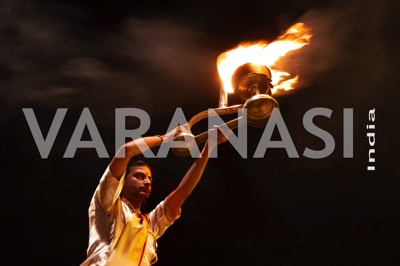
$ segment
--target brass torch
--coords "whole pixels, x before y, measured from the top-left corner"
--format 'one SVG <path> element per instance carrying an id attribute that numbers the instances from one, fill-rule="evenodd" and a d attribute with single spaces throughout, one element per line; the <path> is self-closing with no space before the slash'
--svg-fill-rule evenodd
<path id="1" fill-rule="evenodd" d="M 256 128 L 264 127 L 267 123 L 273 109 L 279 107 L 278 102 L 271 96 L 271 89 L 273 86 L 271 82 L 271 72 L 269 68 L 263 65 L 258 65 L 249 63 L 241 66 L 234 72 L 231 79 L 234 90 L 234 94 L 238 98 L 240 103 L 232 106 L 228 106 L 228 95 L 221 86 L 220 92 L 219 107 L 214 109 L 216 115 L 224 115 L 237 113 L 240 108 L 245 108 L 247 112 L 247 124 Z M 191 132 L 191 128 L 199 121 L 209 116 L 209 111 L 207 110 L 194 115 L 188 122 L 188 128 L 190 132 L 181 132 L 176 135 L 174 140 L 180 141 L 185 140 L 188 145 L 184 148 L 172 148 L 173 152 L 180 157 L 185 157 L 190 155 L 190 150 L 197 145 L 206 141 L 208 137 L 208 130 L 195 136 Z M 242 116 L 224 123 L 231 129 L 238 128 Z"/>

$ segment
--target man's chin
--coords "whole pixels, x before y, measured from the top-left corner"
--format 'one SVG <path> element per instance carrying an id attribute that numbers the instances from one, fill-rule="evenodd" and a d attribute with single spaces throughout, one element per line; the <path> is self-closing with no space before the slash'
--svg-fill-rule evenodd
<path id="1" fill-rule="evenodd" d="M 142 199 L 147 200 L 149 198 L 150 194 L 150 192 L 146 192 L 142 191 L 144 192 L 140 192 L 140 197 L 141 195 Z"/>

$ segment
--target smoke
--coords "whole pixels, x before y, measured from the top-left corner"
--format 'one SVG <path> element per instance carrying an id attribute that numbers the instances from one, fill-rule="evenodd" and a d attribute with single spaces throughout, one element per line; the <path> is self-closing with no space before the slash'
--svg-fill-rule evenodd
<path id="1" fill-rule="evenodd" d="M 0 4 L 1 15 L 1 56 L 0 67 L 2 74 L 0 78 L 1 96 L 7 107 L 26 106 L 62 107 L 69 106 L 133 106 L 145 109 L 157 108 L 163 101 L 178 107 L 183 103 L 183 99 L 201 95 L 202 84 L 212 81 L 211 77 L 204 82 L 204 77 L 210 77 L 215 67 L 215 52 L 201 45 L 206 36 L 192 29 L 165 19 L 154 19 L 148 20 L 129 17 L 106 28 L 98 29 L 90 26 L 90 15 L 71 5 L 64 4 L 54 5 L 57 13 L 47 12 L 39 5 L 24 1 L 20 2 L 4 1 Z"/>
<path id="2" fill-rule="evenodd" d="M 396 2 L 391 1 L 370 1 L 360 3 L 356 1 L 339 1 L 325 9 L 313 9 L 304 14 L 300 20 L 311 27 L 314 35 L 309 46 L 305 47 L 297 59 L 302 68 L 301 79 L 309 86 L 325 90 L 319 92 L 319 97 L 322 92 L 331 101 L 339 100 L 342 105 L 354 106 L 358 104 L 364 105 L 371 104 L 383 104 L 393 96 L 395 83 L 393 78 L 394 70 L 397 64 L 393 58 L 396 53 L 395 37 L 396 27 L 394 23 Z"/>
<path id="3" fill-rule="evenodd" d="M 181 21 L 162 16 L 141 19 L 132 15 L 124 17 L 117 23 L 113 23 L 105 27 L 95 27 L 89 23 L 93 18 L 84 8 L 65 3 L 46 3 L 47 9 L 30 1 L 7 1 L 0 3 L 0 32 L 1 38 L 0 79 L 2 106 L 9 109 L 22 106 L 73 107 L 133 106 L 147 110 L 164 111 L 160 107 L 167 103 L 175 107 L 199 102 L 209 97 L 215 97 L 213 101 L 217 102 L 216 58 L 221 51 L 221 47 L 210 48 L 210 43 L 225 43 L 220 30 L 226 31 L 230 20 L 220 23 L 225 13 L 229 18 L 229 11 L 217 16 L 211 16 L 201 31 L 203 16 L 196 15 L 191 23 L 182 23 L 191 19 L 189 15 Z M 365 104 L 379 100 L 383 103 L 393 97 L 395 83 L 391 81 L 397 64 L 393 60 L 397 47 L 395 39 L 396 30 L 394 21 L 396 6 L 395 1 L 382 1 L 362 3 L 355 1 L 337 1 L 330 5 L 317 9 L 311 8 L 299 19 L 312 29 L 314 35 L 310 45 L 304 47 L 292 57 L 288 57 L 287 63 L 299 69 L 301 85 L 310 91 L 314 88 L 318 88 L 315 98 L 324 93 L 326 101 L 342 100 L 346 105 Z M 259 40 L 265 36 L 265 30 L 271 23 L 271 19 L 263 24 L 258 22 Z M 255 26 L 248 28 L 250 35 L 255 36 Z M 260 10 L 273 8 L 266 5 L 259 5 Z M 202 13 L 212 8 L 202 6 Z M 218 29 L 214 29 L 209 25 L 219 25 Z M 221 9 L 225 11 L 225 7 L 216 5 Z M 231 33 L 227 32 L 228 40 Z"/>
<path id="4" fill-rule="evenodd" d="M 183 93 L 191 94 L 201 90 L 199 83 L 211 80 L 210 76 L 215 70 L 216 51 L 204 45 L 209 37 L 204 33 L 183 24 L 164 18 L 139 19 L 132 16 L 123 19 L 118 23 L 102 29 L 91 27 L 89 14 L 82 9 L 67 3 L 53 4 L 53 9 L 47 10 L 40 5 L 29 1 L 8 1 L 0 3 L 1 57 L 0 61 L 1 75 L 2 97 L 8 104 L 39 103 L 44 105 L 73 104 L 79 99 L 99 98 L 110 96 L 117 102 L 127 98 L 145 101 L 152 105 L 157 97 L 149 97 L 150 93 L 165 92 L 162 96 L 174 101 L 170 94 L 179 94 L 172 89 L 184 88 Z M 323 74 L 327 74 L 329 83 L 337 85 L 355 88 L 354 94 L 363 88 L 379 88 L 382 79 L 393 66 L 394 45 L 386 39 L 397 32 L 392 24 L 396 8 L 394 1 L 379 1 L 364 3 L 353 1 L 338 1 L 324 9 L 311 9 L 299 19 L 311 27 L 314 34 L 311 45 L 301 49 L 302 79 L 312 84 Z M 264 37 L 263 27 L 261 24 L 259 39 Z M 361 77 L 369 76 L 368 82 Z M 216 26 L 222 22 L 215 21 Z"/>

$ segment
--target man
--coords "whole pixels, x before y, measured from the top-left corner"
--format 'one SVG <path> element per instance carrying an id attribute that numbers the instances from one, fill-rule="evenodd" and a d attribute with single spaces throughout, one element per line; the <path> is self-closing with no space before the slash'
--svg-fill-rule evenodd
<path id="1" fill-rule="evenodd" d="M 181 206 L 199 182 L 208 161 L 210 152 L 220 143 L 227 140 L 219 133 L 217 141 L 207 141 L 202 150 L 200 156 L 190 168 L 181 181 L 179 186 L 171 193 L 148 214 L 141 214 L 140 208 L 150 195 L 152 182 L 152 176 L 150 167 L 142 161 L 131 163 L 132 158 L 154 147 L 159 146 L 164 142 L 169 143 L 173 140 L 176 130 L 172 131 L 163 136 L 144 137 L 127 143 L 121 147 L 107 168 L 92 198 L 89 209 L 89 245 L 87 251 L 88 257 L 80 266 L 95 266 L 151 265 L 157 261 L 156 249 L 158 245 L 156 241 L 174 221 L 180 217 Z M 208 132 L 216 135 L 218 128 L 214 127 Z"/>

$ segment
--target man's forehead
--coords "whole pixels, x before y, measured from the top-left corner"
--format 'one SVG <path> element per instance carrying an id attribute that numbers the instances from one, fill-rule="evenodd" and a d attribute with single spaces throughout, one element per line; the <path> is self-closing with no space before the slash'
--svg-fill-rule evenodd
<path id="1" fill-rule="evenodd" d="M 148 174 L 152 175 L 151 174 L 151 170 L 146 166 L 133 166 L 131 169 L 131 170 L 133 173 L 136 172 L 140 172 Z"/>

